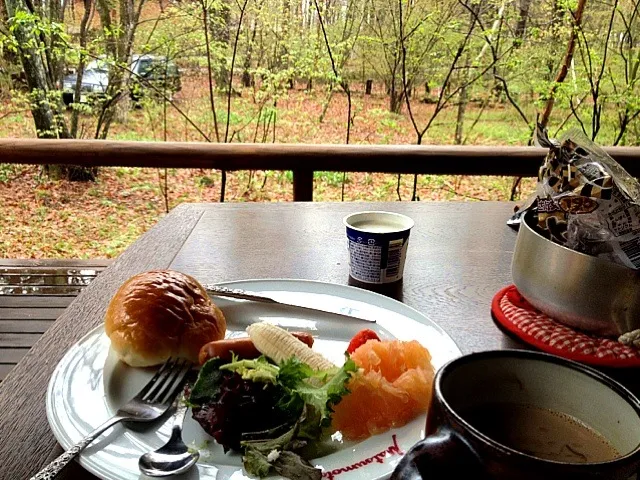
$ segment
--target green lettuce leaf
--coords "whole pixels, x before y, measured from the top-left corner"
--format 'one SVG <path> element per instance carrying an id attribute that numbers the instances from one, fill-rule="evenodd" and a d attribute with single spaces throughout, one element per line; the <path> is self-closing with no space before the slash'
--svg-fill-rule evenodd
<path id="1" fill-rule="evenodd" d="M 286 431 L 277 437 L 275 438 L 268 438 L 253 440 L 241 441 L 241 446 L 256 450 L 266 455 L 275 450 L 283 450 L 289 448 L 298 430 L 298 425 L 294 424 Z"/>
<path id="2" fill-rule="evenodd" d="M 316 372 L 308 365 L 302 362 L 297 357 L 292 357 L 287 360 L 283 361 L 279 366 L 278 378 L 277 379 L 280 384 L 285 387 L 293 390 L 303 381 L 314 376 Z"/>
<path id="3" fill-rule="evenodd" d="M 196 381 L 191 390 L 188 401 L 189 406 L 199 406 L 208 403 L 220 393 L 221 380 L 225 374 L 219 368 L 224 362 L 217 358 L 213 358 L 206 362 L 201 368 Z"/>
<path id="4" fill-rule="evenodd" d="M 240 375 L 243 380 L 257 383 L 261 393 L 265 388 L 277 388 L 280 392 L 274 411 L 282 413 L 283 424 L 279 427 L 268 430 L 243 433 L 239 443 L 243 451 L 243 462 L 246 472 L 259 477 L 264 477 L 275 471 L 281 475 L 294 480 L 321 479 L 321 470 L 315 468 L 295 452 L 306 444 L 306 439 L 316 440 L 321 437 L 323 428 L 330 425 L 333 408 L 349 392 L 346 385 L 352 373 L 357 370 L 356 365 L 348 356 L 343 366 L 324 371 L 316 371 L 295 357 L 276 366 L 263 357 L 253 360 L 236 360 L 226 363 L 218 359 L 212 359 L 203 366 L 191 392 L 190 403 L 195 406 L 200 406 L 212 401 L 221 395 L 221 388 L 234 378 L 233 373 Z M 214 404 L 220 408 L 224 404 Z"/>
<path id="5" fill-rule="evenodd" d="M 330 425 L 333 406 L 340 402 L 343 396 L 349 393 L 346 385 L 352 373 L 356 371 L 357 367 L 354 361 L 347 357 L 343 367 L 317 372 L 296 358 L 291 358 L 281 364 L 277 379 L 279 384 L 289 390 L 293 397 L 299 397 L 305 405 L 305 418 L 301 421 L 300 436 L 304 438 L 316 439 L 320 436 L 322 428 Z"/>
<path id="6" fill-rule="evenodd" d="M 269 462 L 266 455 L 255 449 L 251 448 L 246 448 L 243 457 L 243 465 L 245 470 L 251 475 L 261 478 L 268 476 L 272 466 Z"/>
<path id="7" fill-rule="evenodd" d="M 298 428 L 297 424 L 276 438 L 269 438 L 258 440 L 242 441 L 241 445 L 244 449 L 243 462 L 246 472 L 261 477 L 269 475 L 271 468 L 281 475 L 292 480 L 320 480 L 322 476 L 322 471 L 316 468 L 292 450 L 303 447 L 304 443 L 296 439 Z"/>
<path id="8" fill-rule="evenodd" d="M 279 370 L 277 366 L 269 362 L 264 356 L 260 356 L 259 358 L 251 360 L 239 360 L 219 366 L 220 370 L 224 370 L 238 373 L 244 380 L 248 380 L 256 382 L 269 383 L 275 384 L 277 375 Z"/>
<path id="9" fill-rule="evenodd" d="M 273 463 L 274 470 L 282 476 L 291 480 L 321 480 L 322 476 L 322 470 L 312 465 L 297 454 L 287 450 L 280 452 L 277 458 Z"/>

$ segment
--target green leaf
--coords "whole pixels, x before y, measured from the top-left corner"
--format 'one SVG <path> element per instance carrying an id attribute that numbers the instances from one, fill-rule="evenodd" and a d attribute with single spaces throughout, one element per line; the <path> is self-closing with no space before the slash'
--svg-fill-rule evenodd
<path id="1" fill-rule="evenodd" d="M 298 430 L 298 424 L 296 423 L 289 428 L 289 429 L 279 436 L 275 438 L 269 438 L 257 440 L 241 441 L 241 446 L 253 449 L 266 455 L 275 450 L 279 450 L 277 451 L 288 449 Z"/>
<path id="2" fill-rule="evenodd" d="M 320 426 L 326 427 L 330 425 L 331 419 L 332 407 L 336 404 L 340 402 L 343 396 L 349 393 L 346 384 L 350 377 L 350 373 L 358 370 L 354 361 L 348 358 L 343 367 L 339 369 L 332 375 L 325 373 L 329 379 L 327 382 L 320 386 L 313 385 L 313 382 L 302 382 L 297 386 L 296 391 L 302 398 L 307 406 L 311 408 L 310 415 L 319 415 Z"/>
<path id="3" fill-rule="evenodd" d="M 289 404 L 295 404 L 295 397 L 299 397 L 305 405 L 305 416 L 300 427 L 300 437 L 314 439 L 320 436 L 322 428 L 330 425 L 333 411 L 332 407 L 340 401 L 344 395 L 349 393 L 346 384 L 350 377 L 351 373 L 358 369 L 354 361 L 347 357 L 347 359 L 342 367 L 324 371 L 315 371 L 295 357 L 281 363 L 277 382 L 290 391 L 293 399 L 289 400 Z"/>
<path id="4" fill-rule="evenodd" d="M 245 470 L 249 473 L 260 477 L 264 477 L 268 475 L 272 465 L 269 461 L 268 457 L 271 452 L 275 452 L 276 456 L 284 450 L 288 448 L 297 432 L 298 425 L 296 423 L 283 434 L 275 438 L 268 438 L 256 440 L 244 441 L 240 443 L 244 450 L 243 461 Z"/>
<path id="5" fill-rule="evenodd" d="M 279 369 L 276 365 L 271 364 L 263 355 L 257 359 L 253 360 L 242 360 L 236 361 L 222 365 L 219 369 L 238 373 L 245 380 L 250 380 L 250 381 L 275 384 Z"/>
<path id="6" fill-rule="evenodd" d="M 273 463 L 273 466 L 277 473 L 286 478 L 293 480 L 320 480 L 322 477 L 322 471 L 315 467 L 295 453 L 290 451 L 281 451 L 276 459 Z"/>
<path id="7" fill-rule="evenodd" d="M 300 442 L 295 440 L 298 432 L 298 424 L 295 424 L 287 431 L 278 437 L 273 439 L 242 441 L 241 445 L 244 449 L 243 463 L 246 471 L 251 474 L 261 477 L 268 476 L 271 466 L 278 473 L 286 478 L 293 480 L 319 480 L 322 475 L 321 471 L 290 450 L 300 447 Z"/>
<path id="8" fill-rule="evenodd" d="M 278 375 L 278 382 L 282 385 L 288 388 L 294 389 L 305 379 L 313 376 L 315 372 L 312 368 L 295 357 L 291 357 L 281 363 Z"/>
<path id="9" fill-rule="evenodd" d="M 301 438 L 312 440 L 320 438 L 322 434 L 322 409 L 317 408 L 316 406 L 305 404 L 304 412 L 304 416 L 301 420 L 298 435 Z"/>
<path id="10" fill-rule="evenodd" d="M 219 368 L 224 362 L 217 358 L 215 358 L 206 362 L 201 368 L 197 379 L 190 393 L 189 400 L 189 405 L 201 405 L 216 397 L 220 391 L 220 383 L 226 372 L 221 371 Z"/>
<path id="11" fill-rule="evenodd" d="M 272 465 L 267 461 L 267 456 L 261 453 L 257 450 L 253 448 L 246 448 L 243 457 L 243 464 L 246 471 L 251 475 L 261 478 L 268 476 Z"/>

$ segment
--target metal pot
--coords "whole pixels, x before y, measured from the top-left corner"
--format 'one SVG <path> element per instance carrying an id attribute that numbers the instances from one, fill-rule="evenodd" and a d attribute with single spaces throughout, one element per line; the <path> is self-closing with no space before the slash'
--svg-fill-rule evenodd
<path id="1" fill-rule="evenodd" d="M 538 234 L 531 226 L 531 212 L 527 212 L 521 223 L 516 243 L 512 264 L 512 277 L 517 289 L 529 303 L 552 318 L 567 325 L 602 335 L 618 335 L 640 328 L 640 272 L 599 258 L 577 252 L 557 244 Z"/>

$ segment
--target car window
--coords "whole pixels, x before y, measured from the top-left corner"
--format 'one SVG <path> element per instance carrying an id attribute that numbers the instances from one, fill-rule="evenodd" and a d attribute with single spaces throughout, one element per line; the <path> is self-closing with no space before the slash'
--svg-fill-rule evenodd
<path id="1" fill-rule="evenodd" d="M 94 60 L 90 62 L 86 66 L 85 70 L 91 70 L 96 71 L 100 73 L 108 73 L 108 64 L 105 62 L 101 60 Z"/>
<path id="2" fill-rule="evenodd" d="M 167 74 L 171 76 L 177 76 L 179 73 L 176 65 L 172 62 L 168 62 L 161 58 L 143 58 L 136 61 L 133 69 L 139 76 L 164 76 L 166 68 Z"/>
<path id="3" fill-rule="evenodd" d="M 141 75 L 144 75 L 148 73 L 152 70 L 153 66 L 153 64 L 152 60 L 139 60 L 138 63 L 137 73 Z"/>

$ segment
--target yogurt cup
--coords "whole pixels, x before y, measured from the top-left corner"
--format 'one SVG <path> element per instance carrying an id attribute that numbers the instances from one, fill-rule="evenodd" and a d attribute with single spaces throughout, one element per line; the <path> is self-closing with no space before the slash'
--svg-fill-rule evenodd
<path id="1" fill-rule="evenodd" d="M 402 279 L 407 250 L 410 231 L 414 224 L 413 219 L 401 214 L 382 211 L 365 211 L 351 214 L 342 219 L 345 225 L 348 242 L 350 276 L 361 282 L 371 284 L 381 284 L 397 282 Z"/>

